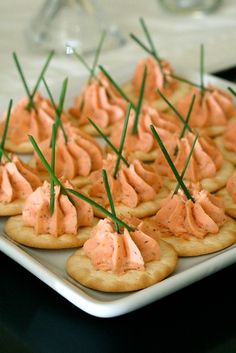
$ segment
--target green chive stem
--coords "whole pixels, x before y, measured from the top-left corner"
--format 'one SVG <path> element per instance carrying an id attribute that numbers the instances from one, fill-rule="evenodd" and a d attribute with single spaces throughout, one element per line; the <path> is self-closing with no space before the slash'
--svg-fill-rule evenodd
<path id="1" fill-rule="evenodd" d="M 180 134 L 179 138 L 182 139 L 180 138 L 184 137 L 185 132 L 187 128 L 186 126 L 190 126 L 188 124 L 192 111 L 196 96 L 195 93 L 192 97 L 189 109 L 187 115 L 186 119 L 185 120 L 187 125 L 184 125 Z"/>
<path id="2" fill-rule="evenodd" d="M 11 162 L 11 160 L 8 155 L 5 151 L 5 150 L 0 147 L 0 151 L 1 157 L 1 159 L 3 155 L 7 161 L 7 162 Z"/>
<path id="3" fill-rule="evenodd" d="M 165 147 L 154 126 L 152 124 L 150 127 L 153 135 L 160 147 L 163 154 L 167 161 L 175 176 L 177 181 L 182 189 L 187 199 L 189 199 L 193 201 L 194 203 L 194 201 L 190 193 L 178 172 L 170 156 Z"/>
<path id="4" fill-rule="evenodd" d="M 114 87 L 124 100 L 131 104 L 132 107 L 135 111 L 136 109 L 136 107 L 130 100 L 123 91 L 120 87 L 114 80 L 110 75 L 103 67 L 104 66 L 99 65 L 99 68 L 101 71 L 106 77 Z"/>
<path id="5" fill-rule="evenodd" d="M 108 138 L 99 128 L 89 117 L 88 120 L 89 122 L 99 134 L 110 147 L 118 156 L 119 152 L 118 149 L 114 146 Z M 123 162 L 124 162 L 127 167 L 129 167 L 129 163 L 128 162 L 123 156 L 122 154 L 121 157 L 121 158 Z"/>
<path id="6" fill-rule="evenodd" d="M 55 156 L 56 138 L 58 126 L 55 122 L 52 126 L 52 135 L 51 139 L 52 143 L 51 150 L 51 167 L 52 173 L 56 174 L 55 173 Z M 54 212 L 55 196 L 54 186 L 54 181 L 52 177 L 50 177 L 50 206 L 49 204 L 50 210 L 50 211 L 51 216 Z"/>
<path id="7" fill-rule="evenodd" d="M 201 104 L 202 104 L 204 96 L 204 46 L 205 45 L 201 44 L 200 49 L 200 79 L 201 95 Z"/>
<path id="8" fill-rule="evenodd" d="M 6 119 L 5 121 L 3 133 L 0 146 L 1 149 L 0 154 L 0 160 L 1 162 L 2 154 L 3 152 L 1 151 L 4 151 L 5 142 L 7 135 L 8 128 L 9 124 L 9 120 L 10 118 L 11 112 L 13 101 L 11 98 L 9 102 L 8 109 Z"/>
<path id="9" fill-rule="evenodd" d="M 131 109 L 131 104 L 129 103 L 127 108 L 125 117 L 122 132 L 121 137 L 120 144 L 118 152 L 118 154 L 115 166 L 114 171 L 113 177 L 116 178 L 119 168 L 121 158 L 124 144 L 125 139 L 128 125 L 129 117 Z"/>
<path id="10" fill-rule="evenodd" d="M 182 116 L 177 110 L 171 103 L 162 93 L 159 89 L 157 91 L 162 98 L 173 111 L 182 123 L 186 128 L 188 131 L 192 132 L 191 128 L 188 125 L 185 120 Z"/>
<path id="11" fill-rule="evenodd" d="M 141 81 L 141 86 L 138 99 L 137 108 L 135 112 L 135 116 L 134 121 L 131 132 L 132 136 L 133 135 L 137 134 L 138 125 L 141 108 L 144 94 L 145 85 L 147 73 L 147 69 L 146 65 L 145 65 L 143 73 L 142 82 Z"/>
<path id="12" fill-rule="evenodd" d="M 109 202 L 109 203 L 111 210 L 112 214 L 116 217 L 116 213 L 115 209 L 111 192 L 108 180 L 107 174 L 105 169 L 102 169 L 102 173 L 104 185 Z M 120 233 L 119 226 L 116 221 L 115 223 L 114 221 L 114 226 L 117 233 Z"/>
<path id="13" fill-rule="evenodd" d="M 98 61 L 101 51 L 103 45 L 107 32 L 105 31 L 103 31 L 101 37 L 100 41 L 96 50 L 94 59 L 90 75 L 89 79 L 89 83 L 91 81 L 92 77 L 96 76 L 95 75 L 95 70 L 97 66 Z"/>
<path id="14" fill-rule="evenodd" d="M 228 86 L 228 90 L 236 97 L 236 92 L 233 88 L 229 87 Z"/>
<path id="15" fill-rule="evenodd" d="M 198 137 L 198 133 L 195 137 L 194 141 L 191 147 L 191 149 L 189 155 L 188 155 L 184 165 L 184 167 L 180 176 L 183 181 L 184 176 L 188 166 L 190 160 L 193 152 L 194 148 L 199 136 Z M 178 191 L 180 187 L 180 185 L 181 184 L 177 183 L 175 190 L 173 194 L 177 194 Z"/>
<path id="16" fill-rule="evenodd" d="M 40 73 L 37 81 L 33 90 L 31 94 L 31 97 L 32 101 L 41 81 L 45 73 L 52 58 L 54 54 L 54 51 L 51 51 L 49 54 L 49 55 Z"/>
<path id="17" fill-rule="evenodd" d="M 33 107 L 33 102 L 30 91 L 28 86 L 20 64 L 16 53 L 14 51 L 13 53 L 13 58 L 17 68 L 19 74 L 21 79 L 27 95 L 29 101 L 27 107 L 29 109 Z"/>

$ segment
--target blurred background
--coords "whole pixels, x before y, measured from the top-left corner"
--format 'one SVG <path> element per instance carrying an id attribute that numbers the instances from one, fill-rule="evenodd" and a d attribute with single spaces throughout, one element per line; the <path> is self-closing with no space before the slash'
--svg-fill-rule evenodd
<path id="1" fill-rule="evenodd" d="M 145 19 L 147 25 L 151 32 L 157 49 L 161 57 L 169 59 L 174 66 L 188 68 L 192 70 L 199 70 L 199 47 L 202 42 L 205 46 L 205 67 L 208 72 L 218 71 L 235 65 L 236 61 L 236 0 L 222 0 L 221 5 L 214 12 L 202 13 L 198 11 L 191 13 L 174 13 L 166 10 L 158 0 L 90 0 L 80 0 L 79 4 L 91 13 L 95 9 L 96 20 L 101 24 L 106 26 L 113 31 L 114 46 L 102 53 L 100 60 L 106 67 L 110 69 L 134 63 L 146 53 L 128 37 L 131 32 L 144 39 L 139 20 L 141 16 Z M 33 44 L 34 31 L 39 23 L 45 23 L 45 29 L 51 21 L 42 17 L 42 7 L 55 5 L 58 0 L 9 0 L 0 2 L 0 28 L 1 32 L 0 41 L 0 80 L 1 84 L 0 95 L 0 105 L 4 104 L 8 98 L 22 91 L 12 59 L 12 52 L 16 51 L 28 77 L 33 83 L 40 67 L 45 59 L 46 55 L 40 42 Z M 64 49 L 60 49 L 52 62 L 47 74 L 49 82 L 61 77 L 79 75 L 86 72 L 83 66 L 73 57 L 66 55 Z M 67 14 L 63 14 L 64 20 L 60 20 L 60 14 L 54 13 L 58 21 L 57 25 L 62 25 L 63 21 L 67 21 L 62 33 L 58 32 L 57 38 L 54 42 L 55 47 L 58 40 L 66 40 L 65 31 L 76 33 L 77 18 L 73 10 L 73 0 L 67 0 L 71 8 Z M 87 43 L 93 40 L 96 29 L 90 24 L 81 36 L 84 40 L 88 34 Z M 89 23 L 82 13 L 83 27 Z M 92 60 L 92 55 L 87 55 L 87 61 Z"/>

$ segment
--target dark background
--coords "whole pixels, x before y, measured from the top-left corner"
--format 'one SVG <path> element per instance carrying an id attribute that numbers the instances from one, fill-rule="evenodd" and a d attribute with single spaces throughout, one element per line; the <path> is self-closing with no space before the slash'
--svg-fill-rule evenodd
<path id="1" fill-rule="evenodd" d="M 73 305 L 4 254 L 0 252 L 0 353 L 103 353 L 147 352 L 168 353 L 184 352 L 195 353 L 236 353 L 236 265 L 232 265 L 214 274 L 152 304 L 128 314 L 113 318 L 102 319 L 88 315 Z M 236 69 L 217 73 L 221 77 L 231 80 L 236 82 Z"/>

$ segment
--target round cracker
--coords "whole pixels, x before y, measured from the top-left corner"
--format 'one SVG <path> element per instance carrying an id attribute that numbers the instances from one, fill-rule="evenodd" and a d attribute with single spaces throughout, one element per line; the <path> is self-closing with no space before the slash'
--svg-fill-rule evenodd
<path id="1" fill-rule="evenodd" d="M 223 166 L 219 169 L 214 178 L 205 178 L 200 181 L 202 188 L 207 190 L 210 192 L 215 192 L 224 187 L 226 184 L 234 169 L 234 168 L 233 164 L 228 161 L 224 161 Z M 164 177 L 164 185 L 168 187 L 170 190 L 174 190 L 174 189 L 176 185 L 176 181 L 173 181 L 166 177 Z M 188 182 L 188 180 L 184 179 L 185 182 Z"/>
<path id="2" fill-rule="evenodd" d="M 159 260 L 151 261 L 145 264 L 145 271 L 135 270 L 129 270 L 122 274 L 116 274 L 109 271 L 96 270 L 91 263 L 90 259 L 85 254 L 83 249 L 80 249 L 70 256 L 66 264 L 66 270 L 69 276 L 81 284 L 89 288 L 105 292 L 124 292 L 133 291 L 148 287 L 161 281 L 174 271 L 178 258 L 176 252 L 173 247 L 163 241 L 160 241 L 161 256 Z"/>
<path id="3" fill-rule="evenodd" d="M 46 249 L 63 249 L 70 248 L 81 247 L 84 243 L 90 236 L 90 233 L 93 226 L 95 226 L 98 221 L 95 217 L 91 227 L 81 227 L 76 235 L 70 234 L 64 234 L 57 237 L 50 234 L 42 234 L 38 235 L 34 233 L 34 229 L 31 227 L 27 227 L 23 225 L 22 220 L 22 216 L 15 216 L 8 219 L 5 224 L 4 229 L 7 235 L 13 240 L 20 244 L 35 248 Z"/>
<path id="4" fill-rule="evenodd" d="M 177 252 L 178 256 L 186 257 L 193 256 L 197 256 L 201 255 L 208 254 L 222 250 L 232 245 L 236 242 L 236 222 L 232 218 L 228 217 L 225 223 L 217 234 L 208 234 L 202 239 L 197 238 L 193 236 L 190 236 L 189 239 L 184 239 L 180 237 L 176 236 L 169 232 L 159 231 L 160 238 L 173 246 Z M 157 226 L 155 220 L 155 216 L 146 221 L 147 222 L 154 227 Z"/>
<path id="5" fill-rule="evenodd" d="M 236 204 L 231 197 L 226 188 L 224 188 L 219 191 L 218 191 L 216 195 L 222 199 L 224 203 L 225 207 L 225 211 L 228 215 L 233 217 L 236 218 Z"/>
<path id="6" fill-rule="evenodd" d="M 126 205 L 119 203 L 120 204 L 115 204 L 115 208 L 116 214 L 118 217 L 122 216 L 126 217 L 133 216 L 140 218 L 148 217 L 153 215 L 159 210 L 160 206 L 160 201 L 169 194 L 170 190 L 165 187 L 163 187 L 156 195 L 155 199 L 151 201 L 148 201 L 140 203 L 137 207 L 133 208 L 127 207 Z M 104 218 L 105 216 L 103 212 L 94 207 L 93 211 L 95 216 L 100 218 Z M 89 185 L 88 185 L 81 189 L 87 195 L 89 195 Z M 92 199 L 99 204 L 102 205 L 102 200 L 98 198 L 96 198 L 89 196 Z M 110 208 L 107 209 L 110 210 Z"/>
<path id="7" fill-rule="evenodd" d="M 219 136 L 214 140 L 218 148 L 219 148 L 225 159 L 234 164 L 235 167 L 236 165 L 236 152 L 227 150 L 224 145 L 224 141 L 222 136 Z"/>
<path id="8" fill-rule="evenodd" d="M 178 81 L 178 87 L 174 90 L 172 94 L 168 95 L 168 100 L 172 105 L 177 103 L 180 99 L 186 95 L 191 87 L 190 85 L 184 82 L 182 82 Z M 169 109 L 169 107 L 165 101 L 160 97 L 158 99 L 154 100 L 148 100 L 144 98 L 144 103 L 147 104 L 152 107 L 161 111 L 165 111 Z M 129 81 L 122 85 L 122 88 L 124 92 L 132 102 L 137 103 L 138 96 L 134 94 L 133 88 L 132 81 Z"/>
<path id="9" fill-rule="evenodd" d="M 5 149 L 11 152 L 25 154 L 29 154 L 33 152 L 34 150 L 32 145 L 29 141 L 23 142 L 19 144 L 17 144 L 12 141 L 8 139 L 6 139 L 4 147 L 5 147 Z"/>
<path id="10" fill-rule="evenodd" d="M 0 201 L 0 216 L 14 216 L 22 213 L 22 208 L 24 204 L 25 200 L 19 199 L 17 199 L 9 203 L 1 203 Z"/>

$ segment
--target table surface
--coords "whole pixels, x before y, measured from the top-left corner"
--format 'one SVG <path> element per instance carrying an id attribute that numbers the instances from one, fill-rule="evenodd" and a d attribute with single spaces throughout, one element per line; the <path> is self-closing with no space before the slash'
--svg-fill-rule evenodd
<path id="1" fill-rule="evenodd" d="M 97 318 L 87 314 L 74 306 L 7 256 L 0 252 L 1 275 L 0 288 L 0 353 L 54 353 L 75 352 L 86 353 L 144 352 L 173 353 L 177 352 L 212 353 L 236 353 L 236 334 L 235 305 L 236 289 L 234 283 L 236 265 L 231 266 L 137 311 L 118 317 L 106 319 Z M 43 55 L 31 53 L 24 43 L 22 28 L 30 18 L 31 14 L 42 1 L 37 0 L 33 2 L 25 0 L 19 1 L 0 1 L 1 54 L 0 77 L 1 82 L 0 97 L 1 110 L 11 95 L 14 98 L 21 93 L 14 66 L 11 61 L 11 51 L 18 50 L 27 68 L 28 75 L 34 82 L 34 75 Z M 191 38 L 198 38 L 197 43 L 205 36 L 206 28 L 201 28 L 197 36 L 195 29 L 197 21 L 204 21 L 196 18 L 193 25 L 188 19 L 184 21 L 188 31 L 182 32 L 182 27 L 178 27 L 181 19 L 171 18 L 181 35 L 173 34 L 173 28 L 167 28 L 170 20 L 166 14 L 157 24 L 155 10 L 156 2 L 150 0 L 150 8 L 146 6 L 145 2 L 137 1 L 134 12 L 132 0 L 126 0 L 126 9 L 131 14 L 125 18 L 116 17 L 117 25 L 122 25 L 126 34 L 137 29 L 137 20 L 140 15 L 146 14 L 153 28 L 163 35 L 160 44 L 163 55 L 171 58 L 179 64 L 183 58 L 190 68 L 196 68 L 195 54 L 196 49 Z M 235 24 L 235 2 L 227 0 L 221 14 L 222 18 L 217 14 L 204 20 L 208 29 L 206 41 L 209 45 L 208 71 L 220 70 L 235 64 Z M 111 68 L 125 63 L 142 54 L 133 44 L 128 44 L 123 48 L 106 54 L 103 59 Z M 48 74 L 52 82 L 56 75 L 63 76 L 68 68 L 64 58 L 56 57 Z M 220 76 L 236 82 L 236 71 L 232 70 L 225 74 L 220 72 Z M 70 74 L 81 74 L 84 70 L 76 63 L 72 64 Z M 183 51 L 178 49 L 179 45 L 184 36 L 190 38 Z M 122 1 L 114 2 L 114 12 L 119 13 Z M 169 45 L 166 44 L 166 37 L 169 41 Z M 19 12 L 19 2 L 22 7 Z M 215 51 L 219 54 L 217 59 Z"/>

